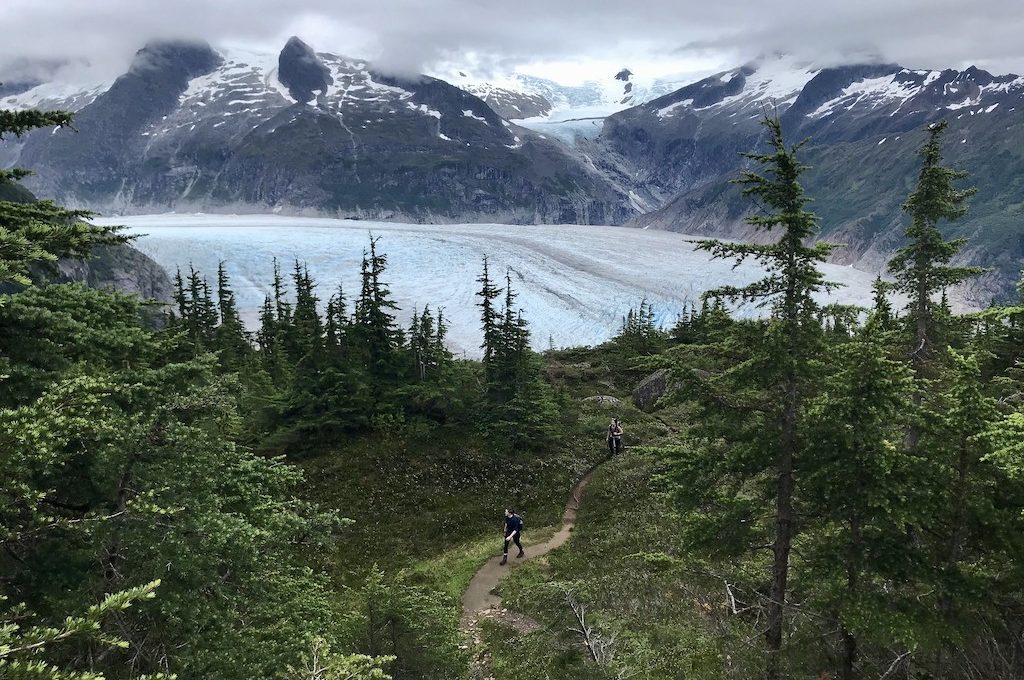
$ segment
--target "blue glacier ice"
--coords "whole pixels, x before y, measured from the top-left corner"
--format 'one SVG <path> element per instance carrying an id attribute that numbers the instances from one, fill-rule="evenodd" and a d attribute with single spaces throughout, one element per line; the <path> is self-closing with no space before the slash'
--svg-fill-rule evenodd
<path id="1" fill-rule="evenodd" d="M 317 281 L 320 298 L 325 301 L 341 283 L 350 300 L 357 293 L 360 260 L 371 233 L 380 238 L 380 247 L 389 257 L 388 281 L 405 323 L 414 308 L 442 306 L 450 323 L 450 347 L 460 355 L 479 356 L 480 332 L 475 293 L 483 255 L 489 255 L 496 278 L 509 270 L 536 347 L 598 344 L 616 333 L 623 315 L 645 298 L 653 304 L 660 324 L 670 327 L 686 304 L 699 303 L 702 292 L 723 284 L 742 284 L 756 279 L 762 271 L 755 265 L 710 260 L 706 253 L 697 252 L 684 234 L 617 227 L 562 225 L 435 224 L 427 225 L 262 215 L 171 214 L 100 218 L 101 223 L 126 225 L 128 233 L 139 235 L 135 246 L 173 273 L 174 268 L 194 266 L 214 282 L 218 261 L 225 261 L 244 320 L 252 327 L 272 281 L 272 258 L 278 257 L 286 274 L 296 259 L 305 263 Z M 830 299 L 844 303 L 869 304 L 871 284 L 876 275 L 844 266 L 824 265 L 828 279 L 844 284 Z M 741 314 L 761 314 L 764 310 L 748 307 L 737 310 Z"/>

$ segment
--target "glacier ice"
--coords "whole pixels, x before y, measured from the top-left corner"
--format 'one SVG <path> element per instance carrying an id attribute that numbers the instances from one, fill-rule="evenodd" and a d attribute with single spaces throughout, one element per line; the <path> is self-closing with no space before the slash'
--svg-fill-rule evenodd
<path id="1" fill-rule="evenodd" d="M 388 280 L 404 324 L 414 309 L 442 306 L 450 323 L 450 345 L 459 355 L 479 356 L 480 332 L 475 293 L 483 255 L 490 257 L 492 274 L 499 279 L 508 271 L 537 348 L 598 344 L 615 334 L 625 313 L 645 298 L 653 304 L 660 324 L 669 327 L 687 304 L 699 304 L 702 292 L 723 284 L 741 284 L 755 280 L 761 272 L 756 265 L 710 260 L 706 253 L 697 252 L 684 234 L 617 227 L 563 225 L 411 224 L 263 215 L 164 214 L 99 219 L 100 223 L 126 225 L 128 233 L 139 235 L 135 246 L 172 272 L 179 266 L 186 270 L 190 264 L 214 281 L 218 262 L 225 261 L 245 323 L 252 327 L 272 281 L 272 258 L 277 257 L 287 274 L 296 259 L 307 264 L 318 285 L 318 296 L 324 301 L 342 284 L 349 299 L 357 292 L 360 261 L 371 234 L 380 237 L 380 248 L 389 256 Z M 873 274 L 843 266 L 824 265 L 827 278 L 845 285 L 830 296 L 841 303 L 869 304 Z M 746 315 L 763 313 L 760 309 L 749 307 L 737 310 Z"/>

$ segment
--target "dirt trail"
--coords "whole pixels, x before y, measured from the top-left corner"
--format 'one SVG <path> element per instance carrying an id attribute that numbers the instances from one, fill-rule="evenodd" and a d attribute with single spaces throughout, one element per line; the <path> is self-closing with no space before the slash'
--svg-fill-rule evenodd
<path id="1" fill-rule="evenodd" d="M 582 477 L 573 487 L 562 517 L 562 526 L 547 542 L 524 546 L 525 556 L 519 560 L 515 558 L 514 546 L 507 566 L 500 566 L 500 555 L 491 558 L 477 571 L 463 595 L 461 627 L 466 633 L 476 629 L 478 621 L 487 610 L 500 610 L 501 598 L 491 592 L 507 574 L 520 563 L 542 556 L 566 543 L 576 523 L 576 518 L 584 490 L 596 469 L 596 465 Z M 523 617 L 516 617 L 522 620 L 519 627 L 528 628 L 537 624 Z M 502 612 L 504 619 L 509 616 L 507 612 Z"/>

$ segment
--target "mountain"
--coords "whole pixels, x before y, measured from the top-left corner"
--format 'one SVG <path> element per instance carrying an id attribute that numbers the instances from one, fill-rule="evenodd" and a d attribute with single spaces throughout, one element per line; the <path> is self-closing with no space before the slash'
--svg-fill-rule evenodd
<path id="1" fill-rule="evenodd" d="M 928 122 L 948 119 L 947 159 L 968 172 L 979 190 L 965 219 L 943 227 L 948 235 L 971 239 L 961 260 L 995 268 L 965 291 L 977 304 L 1011 293 L 1024 251 L 1024 79 L 1014 75 L 996 76 L 979 69 L 913 70 L 886 63 L 821 67 L 777 54 L 680 86 L 670 80 L 643 80 L 627 68 L 576 87 L 522 74 L 483 80 L 461 71 L 449 78 L 386 75 L 362 60 L 316 51 L 294 37 L 275 55 L 184 42 L 151 44 L 139 52 L 130 70 L 113 82 L 68 86 L 44 77 L 11 85 L 0 99 L 0 108 L 38 106 L 76 109 L 78 132 L 37 131 L 23 140 L 0 142 L 0 165 L 19 164 L 39 171 L 29 184 L 37 193 L 106 212 L 276 212 L 424 222 L 463 222 L 631 224 L 640 227 L 740 238 L 759 238 L 742 222 L 751 207 L 731 182 L 744 162 L 738 154 L 758 147 L 763 133 L 758 120 L 772 107 L 781 114 L 790 140 L 810 139 L 803 153 L 812 167 L 805 178 L 826 239 L 847 244 L 833 256 L 839 262 L 878 272 L 901 242 L 906 220 L 900 209 L 917 176 L 917 150 Z"/>
<path id="2" fill-rule="evenodd" d="M 518 73 L 498 78 L 477 78 L 463 71 L 445 75 L 445 79 L 461 88 L 478 96 L 503 117 L 541 133 L 553 135 L 571 143 L 596 136 L 600 133 L 603 120 L 608 115 L 672 92 L 682 84 L 679 80 L 640 78 L 626 67 L 601 79 L 588 80 L 578 85 L 565 85 L 546 78 Z"/>
<path id="3" fill-rule="evenodd" d="M 814 199 L 824 238 L 847 245 L 836 254 L 836 260 L 877 271 L 900 244 L 906 220 L 900 208 L 917 177 L 918 159 L 915 152 L 924 140 L 922 129 L 932 121 L 949 120 L 946 161 L 971 173 L 970 183 L 979 187 L 968 216 L 943 228 L 948 236 L 970 238 L 961 260 L 993 267 L 994 271 L 973 283 L 969 294 L 979 303 L 1008 294 L 1017 278 L 1024 252 L 1024 79 L 1014 75 L 996 76 L 974 67 L 963 70 L 909 70 L 893 64 L 869 64 L 820 69 L 783 57 L 773 57 L 703 79 L 667 95 L 610 116 L 588 152 L 608 174 L 627 186 L 635 205 L 644 213 L 632 222 L 636 226 L 747 239 L 757 237 L 742 220 L 751 207 L 731 182 L 742 163 L 738 153 L 757 147 L 762 134 L 758 121 L 772 106 L 780 112 L 789 140 L 810 139 L 803 155 L 812 168 L 805 176 L 805 188 Z"/>
<path id="4" fill-rule="evenodd" d="M 0 107 L 54 106 L 76 110 L 76 132 L 38 131 L 17 142 L 4 142 L 0 160 L 36 170 L 27 185 L 38 193 L 72 205 L 112 212 L 219 211 L 314 213 L 363 218 L 398 218 L 413 221 L 481 220 L 507 222 L 620 223 L 633 215 L 620 194 L 606 179 L 560 143 L 504 120 L 479 98 L 438 79 L 425 76 L 398 77 L 380 73 L 364 61 L 315 51 L 295 37 L 277 55 L 213 48 L 203 43 L 163 42 L 139 50 L 129 70 L 112 83 L 72 88 L 48 82 L 0 99 Z"/>

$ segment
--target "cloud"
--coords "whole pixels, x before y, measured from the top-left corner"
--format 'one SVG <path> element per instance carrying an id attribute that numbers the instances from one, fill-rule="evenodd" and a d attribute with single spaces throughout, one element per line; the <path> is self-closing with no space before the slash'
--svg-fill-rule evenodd
<path id="1" fill-rule="evenodd" d="M 999 72 L 1024 70 L 1024 6 L 1017 0 L 863 0 L 842 3 L 819 0 L 778 0 L 772 3 L 748 0 L 652 0 L 630 3 L 619 0 L 519 0 L 513 3 L 472 0 L 304 0 L 301 11 L 279 0 L 178 0 L 162 3 L 134 0 L 51 0 L 2 0 L 0 14 L 5 39 L 0 46 L 0 64 L 20 58 L 88 61 L 94 69 L 113 75 L 123 70 L 134 52 L 149 39 L 186 38 L 279 49 L 290 34 L 298 35 L 319 50 L 371 59 L 391 70 L 423 71 L 444 63 L 463 63 L 470 57 L 483 68 L 494 70 L 533 64 L 667 62 L 732 64 L 768 52 L 783 51 L 820 63 L 872 58 L 898 62 L 910 67 L 959 67 L 973 62 Z"/>

